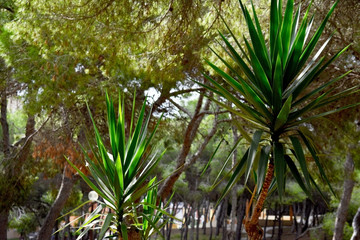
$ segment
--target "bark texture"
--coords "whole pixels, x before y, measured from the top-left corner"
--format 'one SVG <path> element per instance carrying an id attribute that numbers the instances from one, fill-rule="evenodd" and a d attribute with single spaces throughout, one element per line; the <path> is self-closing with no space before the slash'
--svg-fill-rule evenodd
<path id="1" fill-rule="evenodd" d="M 269 189 L 271 182 L 273 178 L 274 170 L 274 165 L 272 161 L 270 161 L 265 178 L 260 195 L 256 204 L 254 211 L 250 220 L 246 220 L 244 226 L 245 224 L 245 229 L 248 235 L 250 240 L 261 240 L 263 236 L 263 229 L 260 227 L 259 222 L 259 218 Z"/>
<path id="2" fill-rule="evenodd" d="M 56 220 L 60 215 L 61 211 L 63 208 L 65 204 L 71 193 L 72 188 L 76 181 L 76 179 L 72 178 L 71 179 L 66 176 L 66 167 L 65 167 L 63 172 L 61 185 L 57 196 L 53 204 L 50 209 L 48 214 L 40 230 L 38 235 L 37 240 L 40 240 L 51 239 L 53 228 L 56 222 Z"/>
<path id="3" fill-rule="evenodd" d="M 1 116 L 0 118 L 2 130 L 2 138 L 3 151 L 5 159 L 9 156 L 10 152 L 10 145 L 9 126 L 7 120 L 7 96 L 6 89 L 2 92 L 1 93 Z"/>
<path id="4" fill-rule="evenodd" d="M 7 163 L 10 153 L 9 127 L 7 120 L 7 103 L 6 88 L 5 90 L 1 92 L 1 116 L 0 118 L 2 130 L 2 145 L 3 149 L 2 149 L 4 156 L 3 163 Z M 0 214 L 0 240 L 7 240 L 7 230 L 9 211 L 7 207 L 2 205 L 5 203 L 1 204 L 0 203 L 1 209 L 2 207 Z M 1 192 L 0 193 L 1 195 L 5 195 L 5 193 Z M 5 188 L 1 190 L 5 192 Z"/>
<path id="5" fill-rule="evenodd" d="M 237 205 L 238 205 L 237 212 L 237 221 L 235 237 L 236 240 L 241 239 L 242 225 L 243 220 L 245 215 L 245 202 L 243 198 L 244 197 L 240 197 L 239 201 Z"/>
<path id="6" fill-rule="evenodd" d="M 353 232 L 353 236 L 352 234 L 351 240 L 360 240 L 360 207 L 359 207 L 355 216 L 354 217 L 352 224 L 353 230 L 354 230 Z"/>
<path id="7" fill-rule="evenodd" d="M 345 178 L 343 188 L 344 189 L 336 215 L 335 226 L 334 234 L 332 239 L 335 240 L 342 240 L 343 238 L 343 233 L 344 227 L 346 220 L 347 215 L 352 193 L 355 183 L 354 179 L 353 181 L 354 163 L 353 158 L 351 153 L 349 152 L 347 155 L 344 168 L 344 174 Z"/>
<path id="8" fill-rule="evenodd" d="M 237 196 L 237 192 L 235 188 L 234 187 L 231 191 L 231 223 L 229 236 L 229 240 L 235 240 L 236 230 L 236 225 L 235 225 L 237 218 L 237 200 L 238 202 Z M 237 129 L 234 125 L 232 128 L 233 136 L 233 140 L 235 144 L 239 139 L 239 136 L 237 132 Z M 232 166 L 233 168 L 236 164 L 237 160 L 237 149 L 236 149 L 233 154 L 232 159 Z"/>
<path id="9" fill-rule="evenodd" d="M 189 112 L 185 109 L 173 102 L 172 103 L 176 106 L 182 111 L 188 114 L 191 118 L 191 120 L 187 126 L 185 133 L 183 142 L 181 150 L 176 160 L 176 168 L 174 172 L 165 180 L 158 193 L 159 199 L 166 199 L 170 194 L 175 183 L 183 172 L 189 167 L 198 159 L 205 148 L 209 142 L 216 132 L 217 124 L 217 116 L 215 115 L 214 125 L 207 135 L 204 138 L 203 142 L 198 149 L 193 155 L 189 156 L 190 150 L 201 122 L 204 119 L 205 115 L 209 113 L 208 111 L 210 107 L 210 100 L 207 100 L 203 105 L 203 97 L 204 96 L 200 95 L 194 113 L 191 117 Z"/>
<path id="10" fill-rule="evenodd" d="M 141 236 L 140 232 L 136 229 L 134 228 L 130 228 L 129 230 L 128 228 L 127 235 L 128 239 L 131 240 L 141 240 Z M 119 240 L 123 240 L 123 237 L 121 236 L 118 237 Z"/>
<path id="11" fill-rule="evenodd" d="M 23 175 L 21 170 L 30 153 L 32 140 L 35 133 L 35 121 L 33 116 L 29 115 L 28 116 L 25 133 L 25 137 L 20 140 L 12 146 L 10 140 L 9 125 L 7 121 L 7 89 L 5 88 L 1 93 L 1 97 L 0 101 L 1 107 L 0 114 L 0 119 L 2 131 L 2 150 L 4 158 L 0 162 L 2 171 L 1 174 L 0 205 L 0 240 L 7 240 L 7 228 L 10 209 L 15 205 L 20 203 L 24 200 L 19 189 L 23 189 L 22 184 Z"/>
<path id="12" fill-rule="evenodd" d="M 9 211 L 7 210 L 5 210 L 0 212 L 0 240 L 7 240 L 7 229 L 8 221 Z"/>

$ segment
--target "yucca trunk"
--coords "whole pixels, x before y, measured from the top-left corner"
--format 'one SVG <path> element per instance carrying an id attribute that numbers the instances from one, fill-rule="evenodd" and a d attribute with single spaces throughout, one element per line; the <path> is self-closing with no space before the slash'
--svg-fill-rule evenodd
<path id="1" fill-rule="evenodd" d="M 248 235 L 250 240 L 261 240 L 263 236 L 263 230 L 259 224 L 259 218 L 263 208 L 264 203 L 268 193 L 268 191 L 272 181 L 274 173 L 274 166 L 273 159 L 270 159 L 265 179 L 262 188 L 260 195 L 258 199 L 252 215 L 251 219 L 245 222 L 245 229 Z"/>
<path id="2" fill-rule="evenodd" d="M 245 174 L 245 184 L 249 180 L 252 171 L 257 169 L 258 186 L 263 187 L 250 220 L 246 218 L 245 227 L 250 239 L 262 239 L 263 232 L 258 222 L 274 174 L 276 174 L 276 186 L 280 199 L 283 195 L 286 183 L 287 168 L 305 193 L 310 197 L 312 185 L 321 193 L 308 168 L 305 153 L 307 148 L 319 170 L 321 178 L 325 180 L 333 194 L 335 194 L 322 166 L 314 143 L 308 129 L 302 125 L 309 122 L 346 109 L 360 105 L 360 101 L 334 109 L 319 112 L 318 109 L 350 95 L 354 94 L 358 91 L 357 87 L 349 88 L 339 93 L 333 94 L 334 84 L 351 72 L 349 72 L 315 86 L 313 84 L 327 67 L 345 51 L 349 46 L 342 48 L 327 61 L 322 54 L 331 37 L 326 40 L 321 47 L 317 45 L 327 22 L 339 1 L 335 2 L 315 32 L 311 30 L 313 19 L 310 15 L 310 6 L 306 8 L 306 12 L 302 15 L 300 6 L 295 10 L 294 0 L 288 0 L 284 9 L 282 0 L 271 0 L 269 30 L 263 32 L 254 5 L 251 0 L 251 10 L 244 5 L 245 1 L 239 0 L 240 4 L 248 30 L 250 39 L 244 38 L 244 48 L 224 20 L 227 31 L 226 35 L 219 34 L 223 41 L 220 45 L 229 57 L 229 61 L 215 50 L 211 49 L 227 70 L 223 70 L 206 59 L 208 66 L 216 72 L 221 81 L 203 73 L 209 84 L 205 84 L 201 82 L 195 82 L 221 98 L 209 97 L 215 102 L 248 123 L 256 130 L 251 138 L 240 124 L 236 124 L 244 137 L 249 141 L 250 145 L 246 152 L 234 170 L 218 202 L 229 192 L 241 175 Z M 254 164 L 258 155 L 258 164 Z M 222 176 L 223 169 L 217 176 Z M 268 163 L 268 170 L 264 172 Z M 219 100 L 224 99 L 226 103 Z"/>
<path id="3" fill-rule="evenodd" d="M 134 228 L 132 228 L 127 231 L 128 239 L 129 240 L 141 240 L 141 236 L 140 231 Z M 123 240 L 123 237 L 120 235 L 119 234 L 118 240 Z"/>

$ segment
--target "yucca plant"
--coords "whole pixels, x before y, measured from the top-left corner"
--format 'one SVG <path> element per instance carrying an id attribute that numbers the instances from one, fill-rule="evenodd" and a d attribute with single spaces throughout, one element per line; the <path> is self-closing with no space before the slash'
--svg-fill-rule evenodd
<path id="1" fill-rule="evenodd" d="M 156 210 L 159 213 L 168 214 L 157 207 L 157 202 L 154 200 L 158 183 L 155 177 L 149 180 L 149 175 L 164 154 L 152 154 L 153 148 L 149 145 L 160 122 L 158 122 L 153 132 L 148 135 L 147 129 L 150 119 L 150 113 L 145 119 L 146 100 L 143 104 L 136 124 L 134 124 L 135 112 L 135 99 L 133 103 L 129 133 L 127 137 L 124 108 L 124 101 L 119 96 L 119 102 L 118 117 L 116 117 L 113 103 L 107 94 L 106 98 L 107 108 L 108 125 L 111 149 L 107 149 L 93 119 L 92 118 L 96 141 L 96 146 L 90 146 L 94 157 L 90 157 L 84 150 L 88 169 L 93 181 L 68 160 L 69 163 L 81 176 L 84 180 L 93 190 L 97 192 L 103 201 L 98 201 L 98 206 L 86 219 L 78 231 L 82 231 L 78 238 L 79 239 L 91 229 L 96 228 L 101 228 L 100 234 L 98 239 L 103 239 L 105 233 L 109 230 L 113 231 L 113 236 L 118 236 L 118 239 L 141 239 L 141 231 L 146 231 L 145 235 L 149 235 L 152 231 L 158 231 L 159 225 L 159 219 L 155 219 L 148 215 Z M 140 200 L 145 196 L 145 200 Z"/>
<path id="2" fill-rule="evenodd" d="M 250 41 L 244 37 L 245 49 L 240 45 L 240 41 L 236 38 L 229 27 L 225 24 L 229 33 L 229 39 L 220 33 L 223 42 L 221 45 L 231 60 L 226 60 L 213 51 L 226 67 L 228 71 L 223 70 L 207 60 L 208 65 L 224 80 L 220 81 L 215 80 L 208 75 L 204 74 L 210 85 L 198 83 L 212 92 L 227 100 L 226 104 L 217 99 L 211 98 L 232 113 L 245 120 L 256 130 L 251 139 L 249 148 L 234 170 L 223 194 L 226 194 L 242 173 L 247 181 L 252 171 L 256 173 L 259 195 L 252 216 L 245 223 L 245 227 L 250 239 L 262 239 L 263 231 L 259 225 L 258 220 L 270 187 L 276 185 L 280 198 L 284 192 L 287 168 L 303 190 L 309 195 L 312 187 L 319 188 L 309 172 L 305 156 L 308 151 L 311 155 L 318 169 L 321 176 L 327 183 L 332 191 L 329 181 L 321 164 L 314 144 L 305 125 L 311 121 L 359 104 L 359 102 L 329 111 L 321 111 L 321 108 L 339 99 L 347 96 L 357 91 L 358 87 L 354 87 L 335 94 L 331 94 L 334 89 L 331 86 L 349 73 L 323 83 L 320 87 L 312 88 L 311 84 L 324 70 L 349 47 L 344 47 L 328 60 L 324 57 L 320 57 L 331 37 L 317 48 L 317 44 L 328 20 L 335 8 L 337 2 L 333 5 L 323 21 L 310 38 L 311 29 L 315 16 L 309 16 L 310 5 L 300 21 L 300 4 L 294 12 L 294 0 L 288 0 L 283 15 L 282 0 L 271 0 L 269 39 L 265 39 L 253 3 L 250 10 L 240 1 L 240 5 L 249 31 Z M 315 48 L 319 49 L 314 53 Z"/>
<path id="3" fill-rule="evenodd" d="M 142 239 L 150 239 L 151 236 L 156 233 L 163 237 L 161 233 L 157 230 L 163 228 L 171 218 L 175 218 L 168 213 L 163 210 L 169 207 L 171 200 L 173 195 L 169 198 L 166 204 L 164 205 L 160 202 L 158 207 L 157 204 L 159 201 L 157 194 L 158 189 L 157 187 L 148 191 L 148 192 L 142 203 L 143 205 L 143 210 L 142 214 L 143 218 L 143 221 L 140 226 L 142 230 Z M 156 208 L 153 207 L 156 206 Z"/>

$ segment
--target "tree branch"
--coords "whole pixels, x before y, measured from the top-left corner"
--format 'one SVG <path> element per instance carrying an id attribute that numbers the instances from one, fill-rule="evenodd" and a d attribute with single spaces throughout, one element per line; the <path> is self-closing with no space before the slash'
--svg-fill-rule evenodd
<path id="1" fill-rule="evenodd" d="M 168 100 L 176 107 L 181 111 L 185 113 L 188 117 L 191 117 L 191 115 L 189 111 L 183 107 L 178 104 L 170 98 Z"/>
<path id="2" fill-rule="evenodd" d="M 54 14 L 54 16 L 62 18 L 66 20 L 75 21 L 77 21 L 89 19 L 93 18 L 101 14 L 108 9 L 115 0 L 109 0 L 107 4 L 105 4 L 105 6 L 95 12 L 94 14 L 90 15 L 82 15 L 84 16 L 79 15 L 77 16 L 75 15 L 71 17 L 70 16 L 60 15 L 61 16 Z"/>
<path id="3" fill-rule="evenodd" d="M 186 89 L 173 92 L 170 92 L 170 96 L 175 96 L 180 95 L 186 93 L 194 92 L 203 91 L 206 89 L 204 88 L 195 88 L 191 89 Z"/>
<path id="4" fill-rule="evenodd" d="M 9 11 L 9 12 L 14 13 L 14 10 L 11 8 L 7 6 L 0 5 L 0 9 L 3 9 Z"/>
<path id="5" fill-rule="evenodd" d="M 26 136 L 20 140 L 16 143 L 15 142 L 15 146 L 19 145 L 21 141 L 24 141 L 24 143 L 21 147 L 17 152 L 15 156 L 13 157 L 8 157 L 10 158 L 17 159 L 22 152 L 25 148 L 31 142 L 33 138 L 44 126 L 48 121 L 50 119 L 51 113 L 49 116 L 36 131 L 30 133 Z M 3 161 L 5 160 L 4 158 Z"/>
<path id="6" fill-rule="evenodd" d="M 158 192 L 159 199 L 165 199 L 170 194 L 175 183 L 181 174 L 184 170 L 184 166 L 187 158 L 189 154 L 191 146 L 194 140 L 196 134 L 199 128 L 201 122 L 205 115 L 200 114 L 203 103 L 203 97 L 204 96 L 200 95 L 196 107 L 195 112 L 187 126 L 185 131 L 184 138 L 180 152 L 176 159 L 176 166 L 174 172 L 166 179 Z M 204 108 L 208 108 L 210 105 L 206 103 Z"/>
<path id="7" fill-rule="evenodd" d="M 202 143 L 195 154 L 189 158 L 186 162 L 184 166 L 184 171 L 194 163 L 200 156 L 212 138 L 215 134 L 217 129 L 218 122 L 218 118 L 217 114 L 215 114 L 215 118 L 213 123 L 213 127 L 210 130 Z"/>
<path id="8" fill-rule="evenodd" d="M 229 113 L 229 111 L 228 110 L 224 110 L 222 111 L 215 112 L 211 111 L 204 111 L 200 113 L 206 115 L 220 114 Z"/>

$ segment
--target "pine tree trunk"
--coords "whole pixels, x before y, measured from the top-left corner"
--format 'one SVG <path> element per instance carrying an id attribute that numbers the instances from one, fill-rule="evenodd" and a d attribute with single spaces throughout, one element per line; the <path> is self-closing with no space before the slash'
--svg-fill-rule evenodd
<path id="1" fill-rule="evenodd" d="M 236 188 L 233 188 L 231 191 L 231 212 L 230 216 L 231 222 L 229 238 L 229 240 L 235 240 L 235 235 L 236 229 L 235 224 L 237 217 L 236 218 L 237 208 L 237 192 Z M 232 129 L 233 135 L 233 140 L 235 144 L 239 139 L 239 136 L 237 132 L 237 127 L 234 127 L 233 125 Z M 237 149 L 235 149 L 232 159 L 232 167 L 234 167 L 236 165 L 237 161 Z"/>
<path id="2" fill-rule="evenodd" d="M 313 206 L 312 202 L 308 199 L 306 199 L 304 218 L 305 218 L 305 223 L 301 230 L 301 233 L 305 232 L 309 227 L 309 220 L 312 210 Z"/>
<path id="3" fill-rule="evenodd" d="M 279 240 L 281 239 L 282 231 L 282 220 L 283 210 L 283 206 L 284 205 L 280 204 L 279 208 L 280 212 L 279 210 L 278 225 L 278 235 L 277 239 Z"/>
<path id="4" fill-rule="evenodd" d="M 205 148 L 211 139 L 214 135 L 216 131 L 216 121 L 213 128 L 206 137 L 196 152 L 196 153 L 189 157 L 190 153 L 191 146 L 195 138 L 196 134 L 205 115 L 201 112 L 209 110 L 210 105 L 210 101 L 206 100 L 205 105 L 203 102 L 204 96 L 200 95 L 198 99 L 195 111 L 184 133 L 184 138 L 180 152 L 176 159 L 176 164 L 175 171 L 167 178 L 159 189 L 158 194 L 159 199 L 165 199 L 169 196 L 172 191 L 174 185 L 180 176 L 186 169 L 188 167 L 198 159 Z"/>
<path id="5" fill-rule="evenodd" d="M 213 215 L 212 213 L 212 216 L 210 216 L 210 231 L 209 240 L 213 239 L 212 238 L 213 230 L 213 225 L 212 225 L 214 217 L 215 217 L 215 214 L 217 210 L 218 206 L 214 209 Z"/>
<path id="6" fill-rule="evenodd" d="M 7 230 L 9 214 L 9 210 L 5 210 L 0 212 L 0 240 L 7 240 Z"/>
<path id="7" fill-rule="evenodd" d="M 313 207 L 313 212 L 312 216 L 313 216 L 312 221 L 312 225 L 314 228 L 317 224 L 318 217 L 317 216 L 317 207 L 315 204 Z"/>
<path id="8" fill-rule="evenodd" d="M 190 213 L 188 213 L 185 219 L 185 227 L 184 236 L 184 240 L 187 240 L 188 239 L 189 225 L 190 214 L 189 216 Z"/>
<path id="9" fill-rule="evenodd" d="M 196 240 L 199 240 L 199 229 L 201 218 L 201 212 L 200 214 L 201 205 L 197 203 L 196 202 L 197 208 L 197 214 L 196 229 Z"/>
<path id="10" fill-rule="evenodd" d="M 224 226 L 222 226 L 223 224 L 223 216 L 225 201 L 227 201 L 226 199 L 222 199 L 224 200 L 222 201 L 220 209 L 216 217 L 216 230 L 215 235 L 218 236 L 219 236 L 220 232 L 220 228 Z"/>
<path id="11" fill-rule="evenodd" d="M 302 232 L 303 227 L 304 223 L 304 221 L 306 213 L 306 200 L 304 200 L 301 205 L 301 215 L 300 222 L 298 228 L 299 226 L 299 234 L 303 233 Z"/>
<path id="12" fill-rule="evenodd" d="M 238 215 L 236 229 L 235 239 L 241 239 L 242 231 L 242 225 L 245 214 L 245 202 L 243 198 L 244 197 L 240 197 L 237 210 L 237 217 Z"/>
<path id="13" fill-rule="evenodd" d="M 11 208 L 18 199 L 19 175 L 24 163 L 27 159 L 30 151 L 33 135 L 35 131 L 35 121 L 33 116 L 29 115 L 27 120 L 25 132 L 25 138 L 21 139 L 18 143 L 25 142 L 21 145 L 20 151 L 17 152 L 11 151 L 10 136 L 9 129 L 9 125 L 7 121 L 7 91 L 6 86 L 1 93 L 0 104 L 0 121 L 2 132 L 2 148 L 3 156 L 1 169 L 5 172 L 4 176 L 1 176 L 5 181 L 7 185 L 1 190 L 0 197 L 0 240 L 7 240 L 7 232 L 9 213 Z M 11 183 L 15 182 L 15 184 Z"/>
<path id="14" fill-rule="evenodd" d="M 194 240 L 195 224 L 195 210 L 194 203 L 192 203 L 191 206 L 190 215 L 189 213 L 190 219 L 189 217 L 190 222 L 188 223 L 190 223 L 189 240 Z"/>
<path id="15" fill-rule="evenodd" d="M 236 224 L 235 225 L 237 218 L 236 214 L 237 212 L 237 196 L 236 189 L 232 189 L 231 194 L 231 212 L 230 217 L 231 221 L 230 230 L 230 235 L 229 233 L 230 239 L 228 240 L 235 240 Z"/>
<path id="16" fill-rule="evenodd" d="M 210 201 L 206 200 L 205 202 L 205 206 L 204 221 L 202 226 L 203 232 L 203 234 L 206 235 L 206 226 L 209 212 L 210 206 Z"/>
<path id="17" fill-rule="evenodd" d="M 227 198 L 224 204 L 224 211 L 221 213 L 223 214 L 222 219 L 223 223 L 222 224 L 222 238 L 223 240 L 227 240 L 227 211 L 228 205 L 228 201 Z"/>
<path id="18" fill-rule="evenodd" d="M 259 224 L 259 219 L 269 188 L 273 178 L 274 170 L 274 164 L 272 159 L 270 159 L 270 160 L 267 171 L 262 188 L 261 192 L 255 207 L 254 211 L 250 220 L 246 222 L 245 223 L 245 229 L 248 235 L 250 240 L 261 240 L 263 235 L 263 231 Z"/>
<path id="19" fill-rule="evenodd" d="M 264 234 L 263 239 L 266 240 L 266 235 L 268 223 L 268 218 L 269 214 L 267 210 L 265 223 L 264 230 Z"/>
<path id="20" fill-rule="evenodd" d="M 7 98 L 6 87 L 1 94 L 1 103 L 0 101 L 1 107 L 1 114 L 0 119 L 2 131 L 2 150 L 4 155 L 4 159 L 8 161 L 8 160 L 10 153 L 10 147 L 9 126 L 7 120 Z M 0 240 L 7 240 L 7 231 L 9 212 L 9 208 L 7 203 L 5 204 L 5 199 L 1 198 L 4 202 L 0 203 L 0 207 L 2 208 L 0 214 Z M 1 195 L 5 196 L 5 193 L 0 193 Z"/>
<path id="21" fill-rule="evenodd" d="M 59 222 L 61 221 L 57 220 L 56 220 L 54 228 L 54 230 L 56 233 L 54 235 L 53 239 L 56 240 L 60 240 L 59 232 L 57 232 L 59 228 Z"/>
<path id="22" fill-rule="evenodd" d="M 293 223 L 294 221 L 293 225 L 292 232 L 296 232 L 296 238 L 298 235 L 298 226 L 297 217 L 298 213 L 297 215 L 298 208 L 296 203 L 293 203 Z"/>
<path id="23" fill-rule="evenodd" d="M 173 219 L 170 218 L 168 222 L 167 235 L 166 239 L 169 240 L 171 239 L 171 235 L 173 223 Z M 177 212 L 177 203 L 173 203 L 173 206 L 171 211 L 171 215 L 175 216 Z"/>
<path id="24" fill-rule="evenodd" d="M 68 235 L 68 239 L 72 240 L 72 233 L 70 228 L 70 224 L 66 229 Z M 66 224 L 70 222 L 70 217 L 69 214 L 66 218 Z"/>
<path id="25" fill-rule="evenodd" d="M 74 179 L 71 179 L 66 176 L 66 167 L 63 172 L 62 180 L 59 192 L 58 193 L 57 197 L 54 202 L 50 209 L 48 214 L 40 230 L 38 235 L 37 240 L 40 240 L 51 239 L 52 231 L 55 224 L 56 220 L 59 216 L 66 202 L 69 197 L 75 181 Z"/>
<path id="26" fill-rule="evenodd" d="M 360 207 L 359 207 L 355 216 L 354 217 L 352 224 L 353 230 L 353 234 L 351 238 L 351 240 L 360 240 Z"/>
<path id="27" fill-rule="evenodd" d="M 334 234 L 333 236 L 333 240 L 342 240 L 343 238 L 343 233 L 344 227 L 346 220 L 348 209 L 351 198 L 352 193 L 355 183 L 353 179 L 352 180 L 354 169 L 354 163 L 353 158 L 350 152 L 349 151 L 346 158 L 344 171 L 345 173 L 345 178 L 343 187 L 344 189 L 336 215 L 335 226 Z"/>
<path id="28" fill-rule="evenodd" d="M 188 213 L 187 205 L 184 202 L 184 213 L 183 218 L 184 218 L 181 230 L 181 239 L 185 239 L 188 237 L 184 234 L 186 233 L 187 235 L 186 229 L 187 231 L 187 229 L 186 225 L 187 227 L 188 215 L 187 217 Z"/>
<path id="29" fill-rule="evenodd" d="M 1 103 L 1 114 L 0 119 L 2 131 L 2 146 L 5 160 L 10 154 L 10 143 L 9 126 L 7 120 L 7 96 L 6 87 L 1 94 L 0 105 Z"/>
<path id="30" fill-rule="evenodd" d="M 272 234 L 271 239 L 273 239 L 275 234 L 276 225 L 276 221 L 278 216 L 277 217 L 278 211 L 278 203 L 275 204 L 274 217 L 273 223 Z"/>

